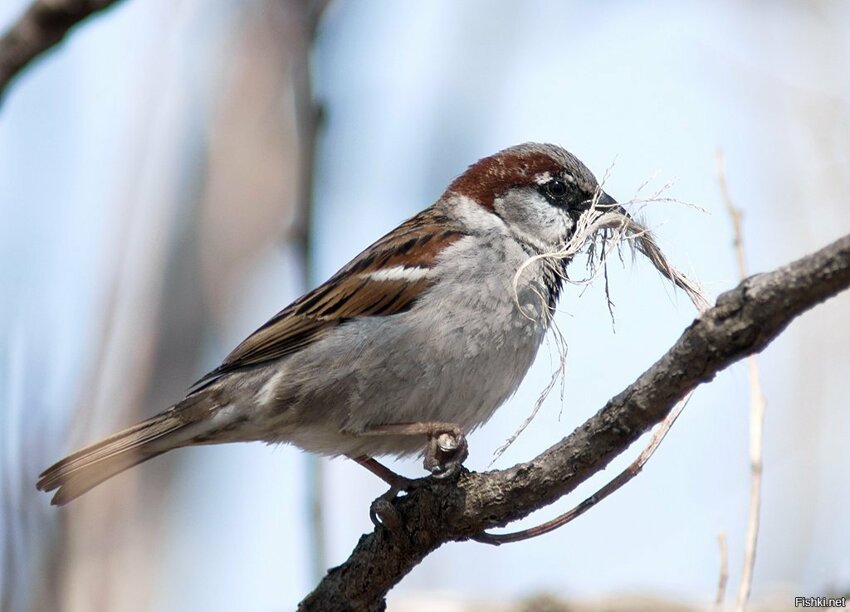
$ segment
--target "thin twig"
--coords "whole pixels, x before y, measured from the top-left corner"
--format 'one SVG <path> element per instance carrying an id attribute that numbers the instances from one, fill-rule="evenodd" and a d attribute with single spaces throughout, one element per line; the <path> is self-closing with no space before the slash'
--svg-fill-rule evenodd
<path id="1" fill-rule="evenodd" d="M 36 0 L 0 38 L 0 102 L 10 82 L 28 65 L 35 59 L 60 42 L 73 27 L 93 14 L 114 5 L 117 0 Z"/>
<path id="2" fill-rule="evenodd" d="M 553 519 L 535 527 L 520 531 L 502 534 L 483 533 L 471 538 L 476 541 L 494 545 L 498 545 L 520 541 L 546 534 L 570 522 L 587 511 L 631 480 L 640 473 L 645 465 L 655 452 L 692 396 L 693 390 L 681 401 L 674 408 L 658 426 L 650 442 L 637 458 L 629 466 L 596 492 L 569 511 Z"/>
<path id="3" fill-rule="evenodd" d="M 322 17 L 331 0 L 308 0 L 294 3 L 303 10 L 303 29 L 298 43 L 292 46 L 297 52 L 293 80 L 293 84 L 299 133 L 301 174 L 299 186 L 298 208 L 291 238 L 300 254 L 304 265 L 306 283 L 311 286 L 315 281 L 310 232 L 316 177 L 316 165 L 317 143 L 323 120 L 323 108 L 316 100 L 310 67 L 311 53 Z M 306 476 L 305 481 L 309 545 L 311 552 L 311 563 L 314 579 L 319 580 L 327 570 L 327 547 L 323 497 L 325 477 L 325 463 L 323 458 L 311 455 L 306 458 Z"/>
<path id="4" fill-rule="evenodd" d="M 718 542 L 720 557 L 719 575 L 715 600 L 715 610 L 719 612 L 723 607 L 729 575 L 728 568 L 728 547 L 726 535 L 723 531 L 718 536 Z"/>
<path id="5" fill-rule="evenodd" d="M 736 612 L 743 612 L 747 607 L 752 585 L 760 521 L 761 491 L 763 464 L 763 431 L 765 407 L 765 400 L 760 381 L 759 365 L 755 354 L 748 357 L 750 401 L 750 428 L 749 449 L 751 472 L 749 504 L 746 536 L 745 541 L 743 570 L 735 607 Z M 734 245 L 739 274 L 742 280 L 748 276 L 742 230 L 742 213 L 734 204 L 726 179 L 725 162 L 722 151 L 718 151 L 717 156 L 718 178 L 722 195 L 733 225 Z"/>
<path id="6" fill-rule="evenodd" d="M 753 355 L 748 358 L 750 397 L 750 438 L 749 442 L 751 471 L 750 495 L 746 537 L 744 555 L 744 563 L 735 611 L 741 612 L 746 609 L 751 589 L 753 577 L 760 519 L 762 471 L 763 471 L 763 431 L 765 408 L 765 401 L 760 381 L 760 374 L 757 358 Z"/>
<path id="7" fill-rule="evenodd" d="M 717 150 L 716 159 L 719 185 L 726 209 L 732 222 L 733 228 L 733 245 L 740 279 L 744 279 L 748 275 L 747 270 L 745 252 L 743 245 L 742 222 L 742 211 L 735 205 L 731 195 L 726 177 L 725 157 L 722 150 Z"/>

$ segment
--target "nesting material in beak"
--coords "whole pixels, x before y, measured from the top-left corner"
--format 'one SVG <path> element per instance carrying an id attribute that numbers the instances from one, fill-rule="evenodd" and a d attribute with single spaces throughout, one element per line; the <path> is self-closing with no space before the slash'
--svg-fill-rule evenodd
<path id="1" fill-rule="evenodd" d="M 515 279 L 515 284 L 525 266 L 537 259 L 562 260 L 573 257 L 587 246 L 589 256 L 588 265 L 591 271 L 591 279 L 607 258 L 609 253 L 624 239 L 628 240 L 637 251 L 647 257 L 658 271 L 686 294 L 700 313 L 708 309 L 710 304 L 700 286 L 671 265 L 648 228 L 635 219 L 613 198 L 603 191 L 599 191 L 586 210 L 578 217 L 574 233 L 562 250 L 533 257 L 518 269 Z M 596 251 L 597 241 L 601 244 L 600 252 Z"/>
<path id="2" fill-rule="evenodd" d="M 677 287 L 684 291 L 694 305 L 698 312 L 702 313 L 711 306 L 700 286 L 671 265 L 649 229 L 629 215 L 625 209 L 602 191 L 597 204 L 582 214 L 572 237 L 562 252 L 557 256 L 571 257 L 587 245 L 601 239 L 603 243 L 602 251 L 599 255 L 599 263 L 604 263 L 608 253 L 624 239 L 629 240 L 637 251 L 646 256 L 657 270 Z"/>

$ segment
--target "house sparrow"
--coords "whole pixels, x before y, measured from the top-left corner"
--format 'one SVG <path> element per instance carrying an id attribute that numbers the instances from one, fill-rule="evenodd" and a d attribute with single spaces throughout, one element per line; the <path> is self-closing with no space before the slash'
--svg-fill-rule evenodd
<path id="1" fill-rule="evenodd" d="M 396 475 L 373 459 L 377 456 L 425 453 L 425 466 L 435 475 L 453 474 L 467 455 L 464 435 L 486 422 L 503 402 L 514 393 L 532 363 L 550 323 L 568 261 L 533 257 L 558 251 L 568 242 L 580 215 L 591 207 L 622 210 L 579 159 L 556 145 L 526 143 L 483 158 L 452 182 L 436 203 L 405 222 L 366 249 L 323 284 L 292 303 L 238 345 L 219 366 L 195 384 L 184 399 L 163 412 L 73 454 L 44 471 L 37 484 L 38 490 L 57 491 L 51 502 L 61 506 L 123 470 L 168 451 L 189 445 L 258 440 L 270 443 L 290 443 L 316 454 L 352 457 L 391 483 Z"/>

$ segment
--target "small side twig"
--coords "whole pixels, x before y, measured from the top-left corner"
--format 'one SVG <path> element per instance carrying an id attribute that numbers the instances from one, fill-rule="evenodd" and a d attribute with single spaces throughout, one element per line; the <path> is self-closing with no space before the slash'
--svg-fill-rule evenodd
<path id="1" fill-rule="evenodd" d="M 640 473 L 645 465 L 655 452 L 690 399 L 693 394 L 692 390 L 679 402 L 658 426 L 650 442 L 637 458 L 629 466 L 596 492 L 569 511 L 553 519 L 535 527 L 515 532 L 500 534 L 482 533 L 470 539 L 487 544 L 498 545 L 520 541 L 546 534 L 570 522 L 594 506 L 627 483 Z"/>
<path id="2" fill-rule="evenodd" d="M 35 59 L 61 41 L 73 27 L 90 16 L 115 4 L 117 0 L 36 0 L 0 38 L 0 103 L 10 82 L 28 65 Z"/>
<path id="3" fill-rule="evenodd" d="M 715 602 L 715 610 L 720 611 L 723 607 L 729 575 L 728 568 L 728 547 L 726 535 L 723 531 L 718 536 L 718 541 L 720 560 L 719 574 Z"/>
<path id="4" fill-rule="evenodd" d="M 304 11 L 302 32 L 299 38 L 300 43 L 292 46 L 296 50 L 293 83 L 299 132 L 301 174 L 300 178 L 297 216 L 291 236 L 304 264 L 306 285 L 315 283 L 310 231 L 314 196 L 313 191 L 315 182 L 317 146 L 324 115 L 323 106 L 316 99 L 310 67 L 311 53 L 321 21 L 331 0 L 309 0 L 303 3 L 297 2 L 283 9 L 292 10 L 297 7 Z M 323 493 L 325 478 L 325 464 L 322 458 L 310 455 L 306 459 L 306 489 L 308 532 L 312 568 L 315 579 L 319 581 L 327 570 L 327 548 Z"/>
<path id="5" fill-rule="evenodd" d="M 747 607 L 752 585 L 760 520 L 761 488 L 763 465 L 763 431 L 765 407 L 765 401 L 760 380 L 760 373 L 756 355 L 750 355 L 748 360 L 750 399 L 750 431 L 749 448 L 751 477 L 748 515 L 744 554 L 744 564 L 735 607 L 736 612 L 743 612 Z M 726 179 L 725 162 L 722 151 L 718 151 L 717 158 L 718 178 L 722 195 L 733 225 L 734 245 L 739 275 L 742 280 L 747 277 L 746 259 L 742 233 L 742 213 L 734 204 Z"/>

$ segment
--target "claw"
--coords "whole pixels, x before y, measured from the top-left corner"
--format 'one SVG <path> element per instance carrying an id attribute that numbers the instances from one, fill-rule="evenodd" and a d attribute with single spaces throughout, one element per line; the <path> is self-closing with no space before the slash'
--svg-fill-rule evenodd
<path id="1" fill-rule="evenodd" d="M 401 518 L 398 512 L 392 503 L 392 499 L 396 497 L 399 491 L 396 487 L 391 487 L 386 493 L 374 500 L 370 506 L 369 515 L 374 526 L 384 528 L 390 531 L 397 531 L 401 525 Z"/>

